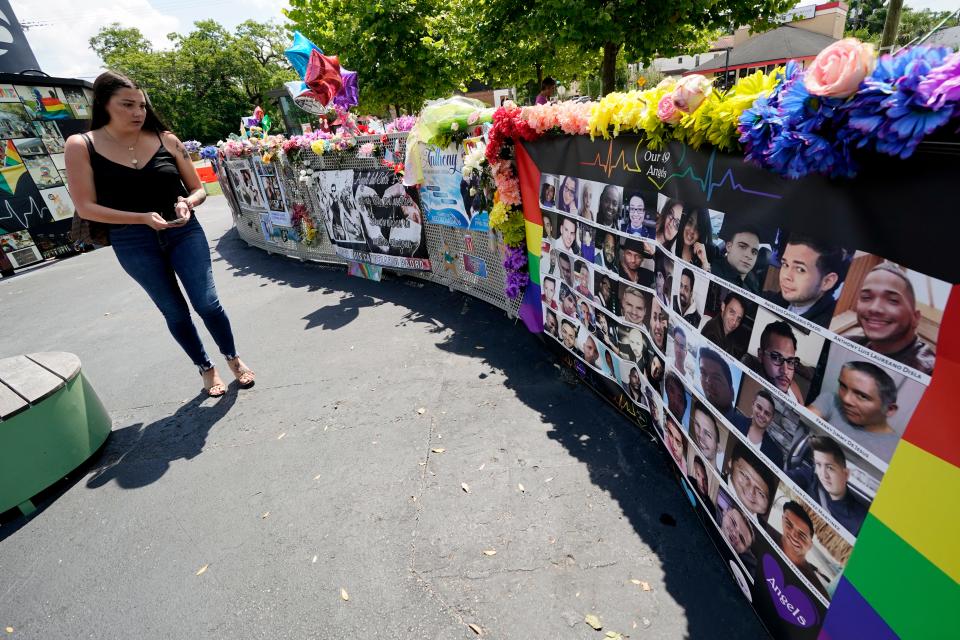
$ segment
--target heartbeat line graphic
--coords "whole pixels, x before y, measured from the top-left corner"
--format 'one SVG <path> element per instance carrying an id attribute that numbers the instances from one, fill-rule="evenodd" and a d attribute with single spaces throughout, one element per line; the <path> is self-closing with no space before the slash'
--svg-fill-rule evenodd
<path id="1" fill-rule="evenodd" d="M 22 213 L 15 210 L 11 205 L 8 199 L 4 204 L 5 214 L 0 210 L 0 223 L 5 220 L 15 219 L 21 224 L 24 229 L 28 229 L 31 226 L 29 221 L 31 216 L 38 218 L 38 222 L 44 222 L 44 210 L 48 211 L 46 207 L 39 207 L 34 200 L 32 196 L 29 197 L 30 205 L 30 210 Z"/>
<path id="2" fill-rule="evenodd" d="M 716 159 L 716 149 L 712 151 L 703 177 L 699 177 L 692 166 L 683 167 L 687 150 L 685 145 L 677 164 L 679 171 L 668 175 L 659 183 L 654 176 L 647 175 L 647 179 L 660 190 L 673 179 L 689 178 L 699 185 L 706 196 L 706 200 L 710 201 L 715 190 L 724 187 L 747 194 L 774 199 L 782 199 L 781 195 L 747 188 L 737 182 L 732 169 L 728 169 L 718 181 L 714 181 L 714 167 Z M 632 166 L 627 160 L 625 152 L 621 150 L 615 161 L 613 158 L 612 139 L 608 144 L 606 159 L 602 158 L 602 154 L 598 152 L 594 160 L 590 162 L 581 162 L 581 166 L 594 166 L 602 168 L 609 179 L 615 169 L 620 169 L 632 173 L 643 173 L 638 160 L 643 143 L 638 143 L 634 153 L 634 162 Z"/>

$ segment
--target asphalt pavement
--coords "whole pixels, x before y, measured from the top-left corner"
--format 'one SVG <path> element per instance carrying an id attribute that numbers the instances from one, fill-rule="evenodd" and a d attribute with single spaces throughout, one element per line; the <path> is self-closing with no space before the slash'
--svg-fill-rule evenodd
<path id="1" fill-rule="evenodd" d="M 113 418 L 113 434 L 91 463 L 43 497 L 38 513 L 0 525 L 0 637 L 47 640 L 63 638 L 466 639 L 589 639 L 613 630 L 633 638 L 764 638 L 766 633 L 731 578 L 676 481 L 658 444 L 557 368 L 537 337 L 487 304 L 420 280 L 394 277 L 379 283 L 348 277 L 341 268 L 307 264 L 247 247 L 237 234 L 222 196 L 197 210 L 208 234 L 220 296 L 233 324 L 240 353 L 257 374 L 257 386 L 215 400 L 202 397 L 200 376 L 174 342 L 149 298 L 122 271 L 110 249 L 98 250 L 0 281 L 0 357 L 45 350 L 73 351 Z M 602 632 L 583 623 L 589 613 L 601 619 Z M 214 343 L 201 327 L 209 352 Z"/>

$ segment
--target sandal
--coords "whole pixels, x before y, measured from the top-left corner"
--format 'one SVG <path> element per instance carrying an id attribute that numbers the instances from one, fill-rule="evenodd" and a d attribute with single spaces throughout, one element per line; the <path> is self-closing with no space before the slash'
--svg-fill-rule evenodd
<path id="1" fill-rule="evenodd" d="M 234 374 L 237 382 L 240 389 L 248 389 L 254 386 L 255 382 L 255 373 L 251 370 L 242 364 L 237 364 L 236 368 L 232 365 L 239 360 L 239 356 L 235 356 L 234 358 L 226 358 L 231 370 Z"/>
<path id="2" fill-rule="evenodd" d="M 223 396 L 226 392 L 226 385 L 222 382 L 213 382 L 208 386 L 204 386 L 203 389 L 204 393 L 209 397 L 217 398 Z M 207 369 L 200 368 L 200 373 L 202 376 L 209 371 L 214 371 L 214 380 L 217 376 L 214 366 L 211 366 Z"/>

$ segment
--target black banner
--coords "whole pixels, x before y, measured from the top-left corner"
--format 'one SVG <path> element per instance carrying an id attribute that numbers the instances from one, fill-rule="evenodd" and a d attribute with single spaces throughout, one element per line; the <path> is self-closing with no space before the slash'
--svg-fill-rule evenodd
<path id="1" fill-rule="evenodd" d="M 650 420 L 676 467 L 685 488 L 743 591 L 776 637 L 816 638 L 857 537 L 893 453 L 933 374 L 941 317 L 960 270 L 949 257 L 960 223 L 942 192 L 957 171 L 957 156 L 920 154 L 908 161 L 878 160 L 853 181 L 830 181 L 821 177 L 789 182 L 746 164 L 741 157 L 675 146 L 652 152 L 630 135 L 607 141 L 567 136 L 524 145 L 540 172 L 538 190 L 544 230 L 540 267 L 544 331 L 569 364 L 603 395 L 620 406 L 626 398 L 632 405 L 625 413 L 638 423 Z"/>

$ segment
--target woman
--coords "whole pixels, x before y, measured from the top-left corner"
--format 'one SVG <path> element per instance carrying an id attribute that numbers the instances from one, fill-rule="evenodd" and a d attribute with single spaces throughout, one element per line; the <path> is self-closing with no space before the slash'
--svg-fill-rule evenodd
<path id="1" fill-rule="evenodd" d="M 558 208 L 565 213 L 577 214 L 579 209 L 577 200 L 578 186 L 578 179 L 570 176 L 565 176 L 560 184 L 560 191 Z"/>
<path id="2" fill-rule="evenodd" d="M 177 282 L 178 278 L 192 304 L 222 352 L 241 389 L 254 386 L 254 374 L 237 356 L 230 323 L 219 301 L 213 280 L 209 246 L 193 209 L 205 201 L 205 192 L 183 143 L 157 117 L 145 95 L 129 78 L 107 71 L 94 81 L 91 132 L 72 136 L 66 142 L 65 157 L 71 197 L 81 218 L 108 226 L 110 240 L 121 267 L 141 285 L 165 317 L 170 332 L 201 372 L 204 391 L 211 397 L 223 396 L 227 388 L 205 351 Z"/>
<path id="3" fill-rule="evenodd" d="M 555 207 L 555 188 L 552 182 L 547 181 L 542 185 L 540 198 L 542 206 L 553 208 Z"/>
<path id="4" fill-rule="evenodd" d="M 680 228 L 680 222 L 683 215 L 683 204 L 674 199 L 668 199 L 661 211 L 656 224 L 656 240 L 662 246 L 666 247 L 672 243 L 676 236 Z"/>
<path id="5" fill-rule="evenodd" d="M 711 270 L 706 246 L 712 246 L 712 231 L 708 211 L 704 209 L 692 209 L 685 212 L 680 223 L 680 232 L 674 239 L 672 246 L 668 245 L 668 249 L 672 250 L 675 255 L 688 262 L 707 271 Z"/>

